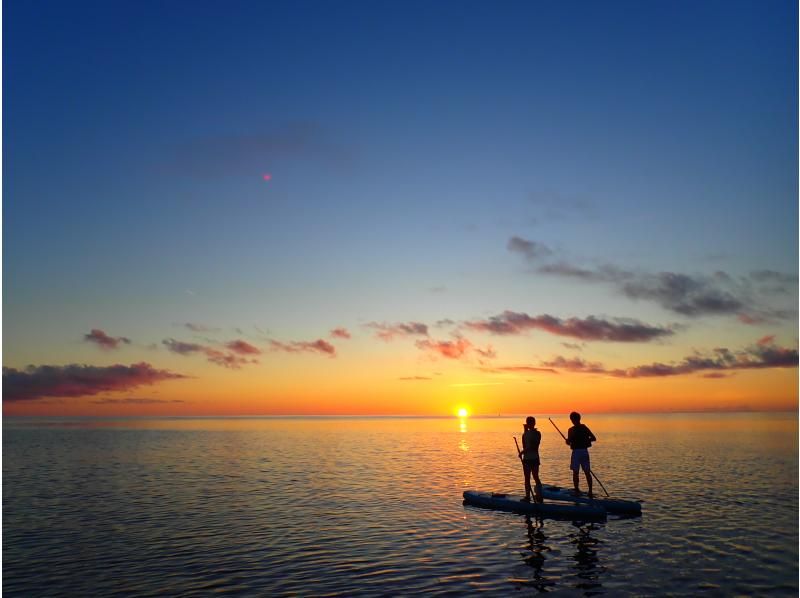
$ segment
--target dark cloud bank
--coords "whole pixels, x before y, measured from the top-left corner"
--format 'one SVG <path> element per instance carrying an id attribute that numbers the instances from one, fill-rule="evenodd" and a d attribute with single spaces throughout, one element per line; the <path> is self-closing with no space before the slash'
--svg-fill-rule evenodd
<path id="1" fill-rule="evenodd" d="M 709 275 L 690 275 L 672 272 L 647 273 L 630 271 L 609 264 L 588 268 L 581 267 L 561 259 L 551 260 L 554 252 L 544 244 L 514 236 L 508 241 L 507 249 L 520 255 L 540 273 L 555 276 L 559 276 L 589 283 L 600 283 L 608 285 L 627 298 L 652 302 L 671 312 L 692 318 L 709 315 L 735 315 L 744 323 L 752 324 L 790 318 L 796 315 L 796 309 L 779 309 L 771 305 L 772 300 L 790 298 L 797 290 L 797 276 L 770 270 L 756 270 L 745 276 L 735 277 L 721 270 Z"/>
<path id="2" fill-rule="evenodd" d="M 21 370 L 8 367 L 3 367 L 3 401 L 25 401 L 51 397 L 77 397 L 91 395 L 109 391 L 123 391 L 168 380 L 187 378 L 186 376 L 165 370 L 158 370 L 146 362 L 129 365 L 96 366 L 73 364 L 62 366 L 45 365 L 39 366 L 29 366 Z"/>
<path id="3" fill-rule="evenodd" d="M 622 378 L 662 377 L 700 373 L 709 378 L 717 378 L 724 377 L 726 372 L 740 370 L 778 368 L 790 368 L 798 366 L 798 350 L 776 346 L 769 336 L 754 345 L 739 351 L 733 351 L 727 348 L 718 348 L 707 354 L 698 353 L 687 357 L 676 363 L 662 363 L 656 362 L 624 369 L 610 369 L 598 362 L 591 362 L 581 358 L 569 358 L 558 356 L 550 361 L 542 362 L 543 367 L 563 371 L 592 374 L 599 374 Z"/>

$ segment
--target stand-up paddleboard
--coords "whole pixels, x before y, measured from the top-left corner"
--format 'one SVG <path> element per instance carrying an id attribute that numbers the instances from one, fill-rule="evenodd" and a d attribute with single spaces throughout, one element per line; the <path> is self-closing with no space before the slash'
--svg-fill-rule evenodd
<path id="1" fill-rule="evenodd" d="M 542 496 L 547 499 L 561 501 L 565 501 L 600 507 L 611 513 L 619 514 L 636 515 L 641 514 L 641 504 L 635 501 L 623 500 L 608 498 L 590 498 L 584 494 L 576 496 L 571 489 L 545 484 L 542 487 Z"/>
<path id="2" fill-rule="evenodd" d="M 518 513 L 524 513 L 550 517 L 589 520 L 606 520 L 606 510 L 599 506 L 579 504 L 538 503 L 524 501 L 521 497 L 508 494 L 474 491 L 470 490 L 463 493 L 464 500 L 466 504 L 482 507 Z"/>

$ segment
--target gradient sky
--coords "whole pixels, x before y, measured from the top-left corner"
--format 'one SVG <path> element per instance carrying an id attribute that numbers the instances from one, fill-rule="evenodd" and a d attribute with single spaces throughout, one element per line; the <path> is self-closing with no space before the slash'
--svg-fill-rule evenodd
<path id="1" fill-rule="evenodd" d="M 462 404 L 475 413 L 797 408 L 798 138 L 797 2 L 229 2 L 12 2 L 3 5 L 3 414 L 142 414 L 451 413 Z"/>

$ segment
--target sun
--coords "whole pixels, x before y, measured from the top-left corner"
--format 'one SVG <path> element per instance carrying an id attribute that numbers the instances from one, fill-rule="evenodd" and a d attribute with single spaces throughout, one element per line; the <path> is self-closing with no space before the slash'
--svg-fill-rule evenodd
<path id="1" fill-rule="evenodd" d="M 469 410 L 465 407 L 459 407 L 457 410 L 457 416 L 460 418 L 464 418 L 468 417 L 469 413 Z"/>

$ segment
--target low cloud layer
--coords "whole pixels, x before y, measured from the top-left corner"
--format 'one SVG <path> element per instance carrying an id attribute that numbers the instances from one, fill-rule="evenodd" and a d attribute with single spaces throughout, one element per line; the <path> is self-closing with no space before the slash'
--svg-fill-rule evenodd
<path id="1" fill-rule="evenodd" d="M 43 365 L 39 366 L 29 366 L 21 370 L 7 367 L 3 367 L 3 400 L 11 402 L 35 400 L 52 397 L 78 397 L 94 395 L 103 392 L 113 392 L 124 391 L 168 380 L 187 378 L 186 376 L 165 370 L 158 370 L 146 362 L 129 365 L 95 366 L 74 364 L 62 366 Z"/>
<path id="2" fill-rule="evenodd" d="M 175 399 L 167 400 L 169 399 L 142 398 L 103 398 L 90 401 L 92 403 L 102 405 L 113 405 L 130 404 L 139 405 L 162 404 L 184 403 L 186 401 Z"/>
<path id="3" fill-rule="evenodd" d="M 472 347 L 472 343 L 468 340 L 463 338 L 459 338 L 451 341 L 445 340 L 440 341 L 429 339 L 419 340 L 415 343 L 418 348 L 436 355 L 450 359 L 461 359 Z"/>
<path id="4" fill-rule="evenodd" d="M 692 318 L 710 315 L 735 315 L 744 323 L 753 324 L 796 317 L 796 309 L 785 305 L 796 305 L 797 276 L 770 270 L 759 270 L 735 277 L 723 271 L 717 271 L 709 275 L 668 272 L 649 273 L 626 270 L 610 264 L 592 267 L 582 267 L 561 259 L 549 259 L 556 253 L 544 244 L 512 236 L 508 244 L 509 251 L 519 254 L 540 273 L 591 283 L 602 283 L 610 286 L 622 295 L 632 300 L 652 302 L 671 312 Z M 775 301 L 784 302 L 784 308 L 774 306 Z"/>
<path id="5" fill-rule="evenodd" d="M 342 339 L 351 339 L 351 334 L 347 329 L 342 327 L 331 329 L 330 334 L 331 338 Z"/>
<path id="6" fill-rule="evenodd" d="M 279 351 L 291 353 L 309 352 L 327 355 L 331 357 L 336 357 L 336 349 L 332 344 L 322 339 L 314 341 L 302 341 L 282 342 L 274 340 L 270 341 L 272 351 Z"/>
<path id="7" fill-rule="evenodd" d="M 417 322 L 411 322 L 390 324 L 386 323 L 371 322 L 365 325 L 374 330 L 377 337 L 387 342 L 399 337 L 415 336 L 428 336 L 428 325 Z"/>
<path id="8" fill-rule="evenodd" d="M 224 344 L 226 348 L 235 353 L 242 355 L 256 355 L 261 354 L 261 350 L 243 340 L 234 340 Z"/>
<path id="9" fill-rule="evenodd" d="M 542 366 L 570 372 L 593 374 L 601 374 L 621 378 L 664 377 L 700 373 L 709 378 L 724 377 L 726 371 L 778 368 L 790 368 L 798 366 L 798 349 L 779 347 L 770 340 L 761 339 L 758 343 L 739 351 L 733 351 L 726 348 L 717 348 L 707 354 L 697 353 L 674 363 L 662 363 L 656 362 L 623 369 L 609 369 L 599 362 L 592 362 L 579 358 L 568 358 L 559 356 L 550 361 L 542 362 Z"/>
<path id="10" fill-rule="evenodd" d="M 535 316 L 506 310 L 501 314 L 486 319 L 466 322 L 464 326 L 469 329 L 499 335 L 516 335 L 523 334 L 531 330 L 541 330 L 555 335 L 575 338 L 586 341 L 642 342 L 646 342 L 669 336 L 675 332 L 670 328 L 648 325 L 636 320 L 623 318 L 605 319 L 592 316 L 583 319 L 575 318 L 562 319 L 546 314 Z"/>
<path id="11" fill-rule="evenodd" d="M 189 343 L 170 338 L 161 342 L 170 351 L 177 354 L 187 356 L 195 353 L 204 355 L 208 361 L 222 367 L 237 369 L 244 365 L 259 362 L 257 360 L 248 356 L 261 354 L 261 350 L 242 340 L 236 340 L 228 342 L 224 346 L 228 351 L 219 350 L 213 347 L 196 343 Z"/>
<path id="12" fill-rule="evenodd" d="M 84 335 L 84 341 L 93 343 L 105 350 L 112 350 L 118 348 L 119 345 L 124 344 L 130 344 L 131 340 L 125 337 L 111 337 L 102 330 L 100 329 L 92 329 L 89 334 Z"/>

